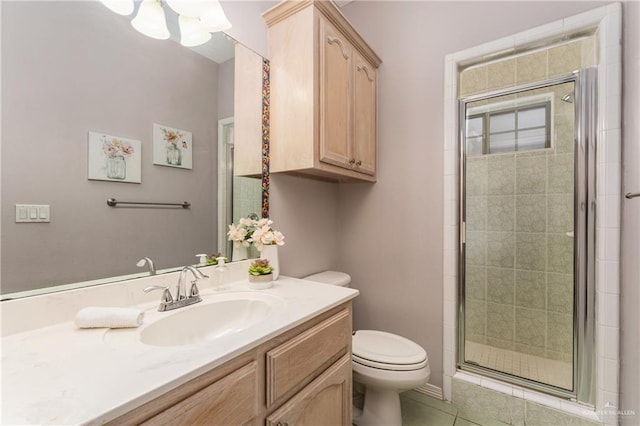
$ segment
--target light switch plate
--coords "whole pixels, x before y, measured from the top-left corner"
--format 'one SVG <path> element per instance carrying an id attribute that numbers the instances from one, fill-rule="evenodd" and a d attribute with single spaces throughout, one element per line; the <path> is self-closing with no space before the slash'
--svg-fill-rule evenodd
<path id="1" fill-rule="evenodd" d="M 15 204 L 16 212 L 16 216 L 15 223 L 50 223 L 50 205 L 19 204 Z"/>

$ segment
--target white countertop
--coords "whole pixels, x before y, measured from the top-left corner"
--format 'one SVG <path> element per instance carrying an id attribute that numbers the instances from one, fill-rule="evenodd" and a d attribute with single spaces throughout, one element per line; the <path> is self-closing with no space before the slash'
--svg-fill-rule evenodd
<path id="1" fill-rule="evenodd" d="M 103 424 L 155 398 L 283 332 L 357 296 L 357 290 L 284 277 L 280 277 L 271 289 L 258 291 L 283 298 L 284 306 L 259 323 L 245 330 L 203 343 L 172 347 L 157 347 L 145 345 L 133 339 L 125 344 L 119 340 L 115 343 L 105 338 L 106 329 L 77 329 L 71 321 L 2 337 L 2 400 L 0 424 Z M 218 294 L 250 291 L 246 280 L 227 284 L 224 291 L 202 290 L 203 303 L 211 302 Z M 145 310 L 145 325 L 169 313 L 156 313 L 158 302 L 135 305 Z M 199 303 L 172 312 L 176 312 L 203 305 Z"/>

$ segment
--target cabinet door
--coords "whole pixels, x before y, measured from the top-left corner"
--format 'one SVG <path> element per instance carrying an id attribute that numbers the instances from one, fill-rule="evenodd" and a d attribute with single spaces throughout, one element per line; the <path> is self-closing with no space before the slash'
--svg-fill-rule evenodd
<path id="1" fill-rule="evenodd" d="M 271 407 L 293 391 L 302 387 L 324 371 L 332 362 L 345 352 L 347 352 L 352 338 L 350 313 L 348 309 L 345 309 L 266 353 L 267 399 L 267 407 Z"/>
<path id="2" fill-rule="evenodd" d="M 355 65 L 354 76 L 354 99 L 353 103 L 354 113 L 354 126 L 353 157 L 355 160 L 354 169 L 363 173 L 375 175 L 376 171 L 376 98 L 376 70 L 360 55 L 354 50 L 354 61 Z"/>
<path id="3" fill-rule="evenodd" d="M 257 381 L 257 363 L 254 361 L 217 381 L 146 421 L 142 425 L 183 425 L 187 426 L 196 425 L 244 425 L 252 421 L 257 415 L 256 385 Z"/>
<path id="4" fill-rule="evenodd" d="M 234 76 L 234 115 L 233 148 L 233 168 L 234 176 L 261 176 L 262 170 L 262 103 L 263 95 L 262 90 L 263 58 L 241 44 L 236 42 L 234 63 L 235 67 Z M 219 146 L 224 141 L 218 141 Z"/>
<path id="5" fill-rule="evenodd" d="M 319 125 L 320 129 L 319 150 L 319 161 L 348 168 L 352 168 L 349 161 L 353 158 L 351 154 L 351 102 L 352 90 L 351 81 L 353 54 L 353 49 L 349 42 L 326 20 L 320 18 L 320 82 L 319 86 L 320 96 L 320 110 Z"/>
<path id="6" fill-rule="evenodd" d="M 350 353 L 341 358 L 315 380 L 293 397 L 285 404 L 266 419 L 266 426 L 322 426 L 351 425 L 351 362 Z"/>

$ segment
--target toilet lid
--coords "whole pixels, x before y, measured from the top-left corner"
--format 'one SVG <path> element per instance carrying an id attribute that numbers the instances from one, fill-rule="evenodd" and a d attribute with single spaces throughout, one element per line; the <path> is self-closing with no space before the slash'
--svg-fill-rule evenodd
<path id="1" fill-rule="evenodd" d="M 352 341 L 352 349 L 354 361 L 377 368 L 396 369 L 416 369 L 425 366 L 428 360 L 426 351 L 420 346 L 413 341 L 397 335 L 385 332 L 372 330 L 359 330 L 354 333 Z"/>

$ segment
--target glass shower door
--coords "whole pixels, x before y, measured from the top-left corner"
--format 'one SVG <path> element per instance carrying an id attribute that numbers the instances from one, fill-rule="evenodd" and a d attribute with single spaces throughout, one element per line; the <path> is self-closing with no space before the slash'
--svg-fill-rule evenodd
<path id="1" fill-rule="evenodd" d="M 576 153 L 574 94 L 574 81 L 495 96 L 477 97 L 461 104 L 464 112 L 462 193 L 463 283 L 461 297 L 463 305 L 462 363 L 502 375 L 513 376 L 568 391 L 575 390 L 574 366 L 576 355 L 574 332 L 574 240 L 575 204 L 574 157 Z"/>

